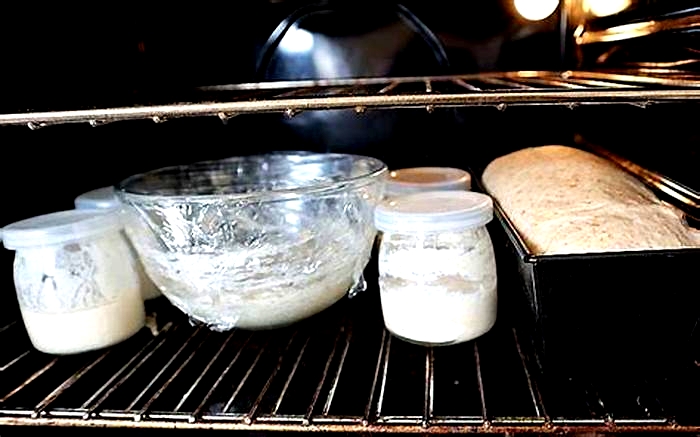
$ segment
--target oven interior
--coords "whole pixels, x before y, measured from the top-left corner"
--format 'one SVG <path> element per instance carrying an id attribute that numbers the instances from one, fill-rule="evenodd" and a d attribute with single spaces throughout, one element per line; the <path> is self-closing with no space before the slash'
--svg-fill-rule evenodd
<path id="1" fill-rule="evenodd" d="M 149 93 L 130 93 L 114 87 L 101 102 L 91 101 L 89 72 L 62 88 L 39 80 L 34 91 L 9 93 L 0 116 L 0 136 L 6 146 L 1 179 L 5 201 L 0 223 L 4 225 L 26 217 L 72 208 L 74 196 L 153 168 L 203 160 L 279 150 L 349 151 L 379 157 L 391 168 L 448 164 L 470 170 L 476 177 L 493 158 L 521 148 L 547 144 L 595 144 L 692 188 L 699 189 L 697 135 L 692 116 L 700 98 L 694 29 L 700 21 L 700 11 L 687 1 L 669 9 L 660 2 L 639 0 L 617 15 L 593 20 L 582 15 L 580 1 L 563 4 L 551 28 L 559 33 L 555 52 L 565 47 L 565 56 L 537 71 L 508 72 L 480 71 L 446 76 L 346 79 L 323 83 L 275 82 L 158 90 L 158 77 L 149 77 Z M 369 289 L 304 322 L 276 331 L 214 333 L 193 325 L 163 298 L 147 303 L 152 325 L 117 347 L 74 356 L 54 357 L 31 348 L 20 317 L 12 283 L 12 251 L 0 251 L 0 346 L 0 424 L 7 436 L 34 427 L 75 427 L 71 432 L 89 432 L 95 427 L 153 435 L 167 430 L 265 432 L 419 433 L 482 432 L 505 434 L 526 432 L 607 433 L 634 431 L 699 431 L 697 342 L 688 343 L 686 362 L 662 374 L 645 374 L 630 365 L 626 377 L 588 371 L 572 363 L 544 373 L 540 367 L 527 324 L 521 319 L 526 303 L 516 270 L 499 260 L 499 319 L 493 331 L 475 341 L 445 348 L 427 348 L 401 342 L 385 331 L 378 298 L 375 258 L 365 271 Z M 337 123 L 348 130 L 309 137 L 309 127 Z M 489 225 L 495 244 L 505 246 L 498 221 Z M 372 134 L 343 141 L 342 135 L 370 126 Z M 246 75 L 234 76 L 209 78 L 220 83 L 244 83 Z M 586 358 L 604 362 L 613 358 L 592 351 Z M 687 272 L 687 292 L 693 292 L 693 272 Z M 674 319 L 674 313 L 663 313 L 657 323 Z M 603 333 L 601 351 L 611 347 Z M 661 355 L 673 352 L 662 349 L 648 352 Z M 71 95 L 72 84 L 82 91 Z"/>

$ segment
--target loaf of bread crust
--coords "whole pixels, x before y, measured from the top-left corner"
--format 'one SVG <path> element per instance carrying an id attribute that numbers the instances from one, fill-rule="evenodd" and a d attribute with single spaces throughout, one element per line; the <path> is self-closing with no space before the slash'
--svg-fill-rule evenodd
<path id="1" fill-rule="evenodd" d="M 501 206 L 533 254 L 567 254 L 700 247 L 700 232 L 686 225 L 680 210 L 659 200 L 643 183 L 610 161 L 579 149 L 562 146 L 545 146 L 523 149 L 496 159 L 489 164 L 481 177 L 486 189 Z"/>

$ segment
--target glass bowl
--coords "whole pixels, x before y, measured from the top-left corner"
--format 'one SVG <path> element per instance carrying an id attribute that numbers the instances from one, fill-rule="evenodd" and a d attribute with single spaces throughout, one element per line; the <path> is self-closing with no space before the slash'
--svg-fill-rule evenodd
<path id="1" fill-rule="evenodd" d="M 120 183 L 117 192 L 125 207 L 126 229 L 150 277 L 170 301 L 196 321 L 206 324 L 214 330 L 275 328 L 293 323 L 322 311 L 365 284 L 361 274 L 368 261 L 376 231 L 373 222 L 374 205 L 381 199 L 387 169 L 385 164 L 374 158 L 343 154 L 291 153 L 285 152 L 232 158 L 159 169 L 130 177 Z"/>

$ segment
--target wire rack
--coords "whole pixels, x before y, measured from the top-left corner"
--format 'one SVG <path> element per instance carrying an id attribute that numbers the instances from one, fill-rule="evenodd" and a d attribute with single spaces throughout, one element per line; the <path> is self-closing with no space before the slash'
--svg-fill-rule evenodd
<path id="1" fill-rule="evenodd" d="M 549 380 L 539 374 L 519 333 L 503 322 L 477 341 L 451 347 L 427 348 L 406 343 L 387 334 L 377 311 L 376 292 L 367 292 L 362 296 L 347 300 L 315 318 L 278 331 L 214 333 L 203 327 L 193 327 L 165 302 L 159 302 L 151 313 L 153 324 L 128 341 L 109 349 L 76 356 L 54 357 L 31 349 L 20 321 L 0 328 L 0 425 L 46 425 L 79 427 L 220 429 L 258 431 L 315 431 L 410 433 L 496 432 L 700 431 L 700 420 L 682 412 L 693 409 L 682 395 L 648 381 L 627 383 L 572 377 Z M 697 377 L 683 377 L 683 385 L 692 391 L 697 387 Z"/>
<path id="2" fill-rule="evenodd" d="M 689 8 L 684 8 L 645 20 L 638 20 L 627 22 L 613 26 L 600 29 L 587 29 L 585 24 L 581 24 L 574 32 L 575 42 L 580 45 L 614 42 L 644 37 L 660 33 L 681 32 L 691 33 L 697 30 L 700 26 L 700 7 L 691 7 Z"/>
<path id="3" fill-rule="evenodd" d="M 555 72 L 528 71 L 436 77 L 416 77 L 282 82 L 271 82 L 205 87 L 190 91 L 177 102 L 154 104 L 152 99 L 126 107 L 76 109 L 72 110 L 22 111 L 0 114 L 0 125 L 25 125 L 32 129 L 63 123 L 86 123 L 97 126 L 116 121 L 146 119 L 158 123 L 180 117 L 214 116 L 225 121 L 241 113 L 282 112 L 291 117 L 301 111 L 324 109 L 354 109 L 359 115 L 368 109 L 387 108 L 424 108 L 430 112 L 439 107 L 472 106 L 493 106 L 502 110 L 511 105 L 559 105 L 571 107 L 589 104 L 631 104 L 643 107 L 653 103 L 700 100 L 700 79 L 691 75 L 676 74 L 670 69 L 663 74 L 643 75 L 638 72 L 593 72 L 579 71 Z"/>

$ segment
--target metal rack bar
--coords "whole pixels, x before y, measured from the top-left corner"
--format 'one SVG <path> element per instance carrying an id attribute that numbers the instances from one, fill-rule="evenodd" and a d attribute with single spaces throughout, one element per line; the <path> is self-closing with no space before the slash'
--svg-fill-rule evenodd
<path id="1" fill-rule="evenodd" d="M 31 350 L 27 350 L 18 356 L 14 358 L 7 363 L 2 366 L 0 366 L 0 372 L 3 372 L 7 370 L 22 359 L 30 354 Z"/>
<path id="2" fill-rule="evenodd" d="M 137 420 L 141 420 L 146 414 L 152 405 L 173 382 L 180 374 L 187 365 L 191 362 L 195 355 L 201 348 L 212 333 L 208 332 L 204 339 L 196 346 L 190 354 L 168 379 L 144 405 L 135 417 Z M 198 329 L 183 346 L 160 371 L 146 389 L 141 393 L 144 393 L 149 390 L 151 385 L 161 377 L 192 339 L 200 331 Z M 131 410 L 135 404 L 134 401 L 127 410 Z"/>
<path id="3" fill-rule="evenodd" d="M 460 78 L 456 78 L 451 81 L 457 85 L 470 91 L 482 91 L 482 89 L 469 83 L 464 80 Z"/>
<path id="4" fill-rule="evenodd" d="M 296 330 L 288 342 L 284 350 L 280 355 L 277 361 L 277 365 L 271 373 L 264 386 L 250 408 L 244 419 L 244 422 L 250 424 L 256 416 L 259 407 L 277 374 L 278 374 L 286 357 L 286 353 L 290 348 L 298 334 Z"/>
<path id="5" fill-rule="evenodd" d="M 202 400 L 188 419 L 189 423 L 193 423 L 200 417 L 201 413 L 206 406 L 211 397 L 224 379 L 230 372 L 233 367 L 238 361 L 244 350 L 252 338 L 252 333 L 246 339 L 233 358 L 219 376 Z"/>
<path id="6" fill-rule="evenodd" d="M 636 88 L 640 88 L 642 85 L 636 85 L 627 83 L 625 84 L 607 80 L 600 80 L 588 79 L 569 77 L 567 79 L 567 83 L 572 84 L 584 85 L 588 88 L 615 88 L 619 89 Z"/>
<path id="7" fill-rule="evenodd" d="M 55 358 L 52 360 L 43 367 L 34 373 L 28 378 L 2 398 L 0 400 L 0 404 L 4 403 L 13 396 L 15 395 L 28 385 L 40 377 L 48 371 L 58 363 L 58 358 Z"/>
<path id="8" fill-rule="evenodd" d="M 345 361 L 350 346 L 350 342 L 352 337 L 352 331 L 350 326 L 347 333 L 345 341 L 345 345 L 341 354 L 341 357 L 330 388 L 327 399 L 322 412 L 322 416 L 328 416 L 335 395 L 340 379 L 340 377 L 344 368 Z"/>
<path id="9" fill-rule="evenodd" d="M 233 116 L 246 113 L 279 112 L 292 116 L 301 111 L 331 109 L 357 109 L 374 108 L 441 107 L 499 105 L 566 105 L 582 103 L 629 103 L 691 101 L 700 100 L 700 80 L 659 75 L 641 75 L 638 70 L 622 72 L 598 72 L 576 71 L 559 73 L 553 72 L 512 72 L 449 76 L 401 78 L 371 78 L 317 81 L 275 82 L 208 87 L 197 89 L 206 92 L 234 92 L 232 96 L 224 96 L 205 102 L 174 102 L 170 104 L 111 108 L 33 112 L 20 111 L 15 113 L 0 114 L 0 125 L 26 125 L 33 129 L 63 123 L 86 123 L 95 126 L 118 121 L 146 119 L 159 123 L 172 119 L 186 117 L 215 116 L 225 122 Z M 413 92 L 394 93 L 405 84 L 414 84 Z M 472 83 L 487 83 L 490 89 L 485 90 Z M 443 91 L 448 84 L 453 86 L 448 93 Z M 424 89 L 414 88 L 417 83 Z M 659 86 L 649 90 L 650 85 Z"/>
<path id="10" fill-rule="evenodd" d="M 76 123 L 98 121 L 109 122 L 158 118 L 159 122 L 174 118 L 208 116 L 227 117 L 232 114 L 271 112 L 286 112 L 293 116 L 295 112 L 307 110 L 334 109 L 351 109 L 359 107 L 376 108 L 406 108 L 432 105 L 449 107 L 495 105 L 503 104 L 516 105 L 565 105 L 571 103 L 620 103 L 690 101 L 700 100 L 700 90 L 592 90 L 588 91 L 574 90 L 562 91 L 535 90 L 528 92 L 511 92 L 497 91 L 480 94 L 433 94 L 327 97 L 277 100 L 191 104 L 178 104 L 133 108 L 121 108 L 34 113 L 30 115 L 20 114 L 0 114 L 0 125 L 28 125 L 35 129 L 53 124 Z"/>
<path id="11" fill-rule="evenodd" d="M 390 356 L 392 336 L 389 334 L 386 343 L 384 355 L 382 359 L 382 379 L 381 379 L 379 395 L 377 402 L 376 412 L 376 416 L 378 419 L 382 419 L 382 413 L 385 395 L 386 386 L 388 374 L 389 362 L 389 356 Z"/>
<path id="12" fill-rule="evenodd" d="M 373 379 L 368 400 L 365 407 L 362 423 L 367 426 L 372 418 L 372 410 L 374 398 L 380 373 L 384 360 L 385 349 L 390 340 L 390 336 L 386 330 L 382 330 L 382 335 Z M 386 377 L 384 376 L 382 380 L 382 384 L 385 384 Z M 382 394 L 384 389 L 382 387 Z"/>
<path id="13" fill-rule="evenodd" d="M 280 408 L 294 376 L 295 376 L 303 357 L 311 337 L 307 337 L 304 344 L 301 349 L 294 364 L 290 373 L 288 376 L 275 404 L 272 414 L 276 416 Z"/>
<path id="14" fill-rule="evenodd" d="M 396 82 L 392 82 L 381 89 L 380 90 L 378 93 L 381 94 L 386 94 L 390 92 L 398 86 L 402 82 L 394 81 Z"/>
<path id="15" fill-rule="evenodd" d="M 424 427 L 428 427 L 433 417 L 434 403 L 434 352 L 432 347 L 428 347 L 426 350 L 426 357 L 425 376 L 426 380 L 425 383 L 424 406 L 422 425 Z"/>
<path id="16" fill-rule="evenodd" d="M 88 408 L 84 416 L 86 419 L 91 417 L 108 398 L 130 377 L 160 348 L 164 345 L 167 338 L 164 334 L 170 330 L 172 324 L 169 324 L 164 327 L 159 336 L 155 337 L 150 341 L 130 360 L 92 396 L 86 401 L 81 408 Z M 142 354 L 149 348 L 151 344 L 155 343 L 156 339 L 160 340 L 153 349 L 141 358 Z M 130 368 L 132 369 L 122 377 L 118 379 L 125 372 Z M 96 401 L 94 400 L 104 392 L 104 394 Z M 130 367 L 135 363 L 137 364 L 132 368 Z"/>
<path id="17" fill-rule="evenodd" d="M 232 331 L 226 338 L 215 354 L 210 360 L 199 376 L 180 400 L 176 406 L 173 411 L 178 413 L 182 407 L 192 394 L 196 388 L 201 382 L 205 375 L 207 375 L 214 364 L 218 360 L 222 353 L 226 348 L 230 341 L 233 337 L 236 331 Z"/>
<path id="18" fill-rule="evenodd" d="M 132 401 L 125 409 L 127 411 L 131 411 L 145 395 L 159 380 L 189 345 L 192 340 L 201 332 L 201 327 L 196 328 L 177 351 L 158 372 L 151 381 Z M 166 387 L 168 384 L 166 381 Z M 134 417 L 139 417 L 138 415 Z"/>
<path id="19" fill-rule="evenodd" d="M 494 77 L 485 77 L 480 79 L 480 81 L 489 84 L 494 85 L 500 89 L 509 89 L 530 90 L 534 90 L 538 88 L 532 86 L 521 83 L 518 82 L 509 77 L 500 78 Z"/>
<path id="20" fill-rule="evenodd" d="M 0 327 L 0 333 L 2 333 L 7 330 L 11 328 L 17 324 L 17 321 L 15 320 L 6 325 L 2 327 Z"/>
<path id="21" fill-rule="evenodd" d="M 700 11 L 696 11 L 694 15 L 670 18 L 659 20 L 651 20 L 620 25 L 601 30 L 584 30 L 576 38 L 577 44 L 581 45 L 604 42 L 612 42 L 642 37 L 653 34 L 665 31 L 677 31 L 681 30 L 690 31 L 697 29 L 700 25 Z"/>
<path id="22" fill-rule="evenodd" d="M 481 361 L 478 346 L 475 342 L 474 345 L 474 354 L 476 366 L 476 373 L 482 411 L 482 417 L 484 424 L 489 424 L 489 419 L 487 410 L 485 392 L 482 374 L 481 367 Z"/>
<path id="23" fill-rule="evenodd" d="M 147 430 L 151 429 L 184 430 L 209 430 L 255 432 L 289 432 L 312 433 L 327 432 L 340 433 L 395 434 L 399 435 L 420 434 L 412 424 L 404 425 L 398 424 L 390 426 L 375 424 L 365 426 L 348 423 L 316 423 L 308 426 L 294 423 L 282 423 L 263 421 L 256 421 L 250 424 L 235 421 L 205 422 L 188 423 L 180 421 L 152 420 L 138 422 L 116 418 L 92 419 L 88 425 L 95 428 Z M 536 428 L 530 427 L 526 430 L 520 425 L 493 426 L 488 428 L 471 425 L 457 424 L 434 426 L 430 428 L 429 433 L 438 435 L 471 434 L 478 433 L 496 435 L 508 435 L 538 432 L 543 434 L 562 435 L 582 434 L 589 435 L 614 432 L 620 434 L 648 432 L 694 434 L 700 433 L 700 426 L 681 426 L 654 421 L 634 422 L 623 421 L 608 425 L 594 423 L 564 424 L 554 423 L 551 428 Z M 18 417 L 0 417 L 0 426 L 68 427 L 86 427 L 85 423 L 79 419 L 69 418 L 62 419 L 48 418 L 34 418 Z M 172 420 L 171 416 L 162 418 Z M 424 434 L 425 429 L 420 428 Z"/>
<path id="24" fill-rule="evenodd" d="M 254 360 L 230 397 L 223 408 L 221 413 L 227 414 L 231 408 L 236 398 L 243 388 L 245 384 L 263 355 L 269 343 L 269 339 L 260 349 Z"/>
<path id="25" fill-rule="evenodd" d="M 573 78 L 590 79 L 612 81 L 622 84 L 628 84 L 640 86 L 657 85 L 665 87 L 686 87 L 692 89 L 700 87 L 700 81 L 696 80 L 681 79 L 673 77 L 644 75 L 635 75 L 624 72 L 606 72 L 584 71 L 574 71 L 572 72 L 566 72 L 562 73 L 562 77 L 566 79 Z"/>
<path id="26" fill-rule="evenodd" d="M 304 417 L 304 423 L 309 424 L 313 415 L 314 410 L 320 396 L 323 387 L 327 378 L 331 364 L 337 351 L 340 338 L 344 331 L 342 326 L 335 338 L 332 349 L 327 360 L 319 382 L 313 396 L 310 404 Z"/>
<path id="27" fill-rule="evenodd" d="M 581 77 L 589 75 L 594 75 L 603 78 L 607 76 L 612 77 L 622 75 L 626 77 L 628 82 L 634 83 L 638 79 L 643 79 L 651 77 L 668 86 L 698 86 L 700 80 L 696 76 L 680 81 L 676 78 L 670 78 L 664 75 L 654 76 L 640 75 L 638 70 L 629 69 L 624 71 L 617 70 L 607 71 L 572 70 L 559 72 L 555 71 L 527 71 L 489 72 L 457 75 L 435 76 L 421 76 L 361 78 L 313 80 L 278 81 L 210 86 L 197 88 L 197 90 L 207 92 L 237 92 L 253 90 L 282 90 L 332 88 L 363 86 L 385 86 L 377 92 L 385 93 L 384 89 L 389 86 L 393 89 L 401 85 L 423 83 L 427 80 L 434 84 L 453 83 L 460 81 L 470 84 L 475 81 L 481 81 L 485 79 L 500 79 L 500 84 L 512 90 L 513 86 L 506 79 L 549 78 L 563 80 L 567 80 L 572 77 Z"/>
<path id="28" fill-rule="evenodd" d="M 631 62 L 624 64 L 636 68 L 659 69 L 671 70 L 675 67 L 681 67 L 698 63 L 700 62 L 700 59 L 693 58 L 689 59 L 685 59 L 673 61 L 661 62 Z M 681 72 L 684 70 L 678 70 Z"/>
<path id="29" fill-rule="evenodd" d="M 97 359 L 86 365 L 81 369 L 63 382 L 46 397 L 34 408 L 33 417 L 38 417 L 43 412 L 62 394 L 87 373 L 103 361 L 110 354 L 111 350 L 108 350 L 101 354 Z"/>
<path id="30" fill-rule="evenodd" d="M 563 80 L 559 78 L 550 78 L 542 77 L 540 78 L 530 78 L 510 79 L 529 87 L 526 89 L 536 89 L 531 85 L 537 85 L 546 88 L 560 88 L 576 90 L 587 90 L 595 87 L 568 80 Z M 627 87 L 621 85 L 619 87 Z"/>
<path id="31" fill-rule="evenodd" d="M 530 395 L 532 399 L 536 414 L 539 417 L 545 418 L 545 420 L 549 421 L 549 417 L 546 412 L 540 391 L 533 379 L 528 368 L 527 360 L 521 348 L 517 333 L 515 329 L 512 329 L 513 337 L 518 355 L 521 361 L 527 382 Z"/>

